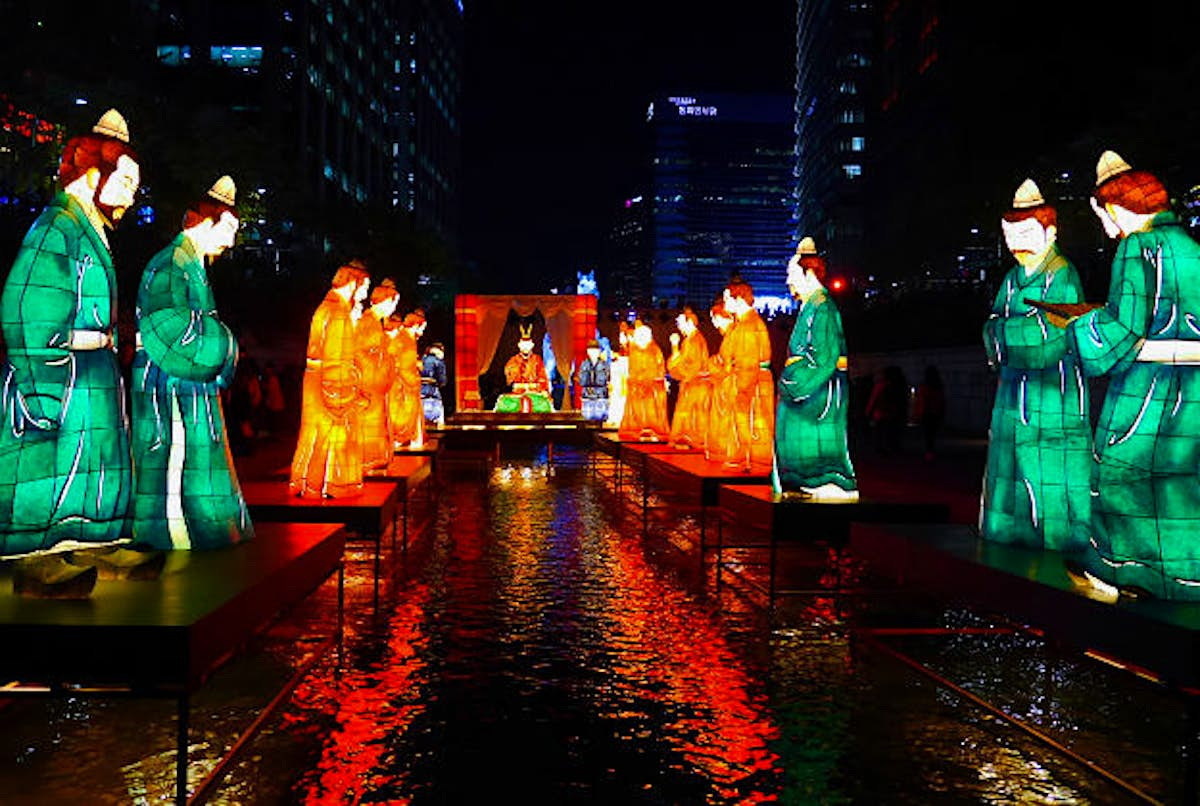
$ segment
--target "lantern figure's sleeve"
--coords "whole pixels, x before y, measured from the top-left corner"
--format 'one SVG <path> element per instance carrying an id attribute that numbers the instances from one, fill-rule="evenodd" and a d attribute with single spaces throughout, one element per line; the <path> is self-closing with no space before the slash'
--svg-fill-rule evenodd
<path id="1" fill-rule="evenodd" d="M 8 382 L 12 388 L 5 392 L 19 395 L 27 423 L 43 430 L 53 430 L 59 426 L 64 398 L 70 384 L 69 345 L 78 307 L 76 291 L 77 278 L 87 269 L 69 256 L 81 253 L 78 242 L 82 237 L 78 227 L 68 227 L 72 220 L 67 211 L 50 207 L 35 223 L 23 242 L 4 289 L 0 312 L 12 375 Z"/>
<path id="2" fill-rule="evenodd" d="M 1136 234 L 1122 240 L 1114 260 L 1107 304 L 1072 321 L 1068 330 L 1070 348 L 1079 357 L 1084 373 L 1091 377 L 1128 370 L 1136 358 L 1140 339 L 1146 334 L 1152 310 L 1157 296 L 1156 281 L 1162 271 L 1155 261 L 1161 261 L 1161 254 L 1145 255 Z"/>
<path id="3" fill-rule="evenodd" d="M 789 345 L 789 356 L 779 378 L 779 394 L 786 400 L 793 403 L 803 402 L 817 392 L 824 392 L 828 381 L 837 368 L 842 353 L 841 330 L 828 304 L 816 304 L 811 306 L 812 316 L 805 325 L 794 328 Z M 801 321 L 805 318 L 802 312 Z"/>
<path id="4" fill-rule="evenodd" d="M 309 360 L 319 362 L 321 399 L 326 408 L 335 413 L 344 411 L 349 406 L 356 405 L 362 394 L 360 369 L 355 360 L 356 339 L 353 321 L 347 316 L 330 316 L 330 306 L 321 306 L 314 316 L 310 333 L 307 356 Z"/>
<path id="5" fill-rule="evenodd" d="M 143 347 L 150 359 L 172 378 L 204 383 L 221 380 L 227 385 L 236 362 L 236 341 L 231 331 L 216 315 L 206 280 L 202 275 L 204 269 L 186 237 L 180 236 L 171 249 L 159 253 L 147 268 L 139 299 L 139 331 Z"/>
<path id="6" fill-rule="evenodd" d="M 993 367 L 1005 366 L 1015 369 L 1044 369 L 1055 365 L 1065 354 L 1067 347 L 1066 331 L 1049 323 L 1041 310 L 1024 302 L 1029 299 L 1051 303 L 1074 303 L 1082 301 L 1081 285 L 1075 268 L 1061 260 L 1062 264 L 1035 275 L 1034 280 L 1023 287 L 1018 283 L 1023 270 L 1020 266 L 1012 270 L 999 290 L 984 330 L 984 344 L 988 352 L 989 362 Z"/>
<path id="7" fill-rule="evenodd" d="M 672 378 L 681 382 L 694 380 L 706 371 L 709 358 L 703 338 L 697 334 L 693 334 L 683 340 L 678 352 L 674 353 L 667 361 L 667 368 Z"/>
<path id="8" fill-rule="evenodd" d="M 761 320 L 753 321 L 748 317 L 746 322 L 732 330 L 731 334 L 735 339 L 732 351 L 732 369 L 736 387 L 737 398 L 745 404 L 753 397 L 761 379 L 760 371 L 770 366 L 770 346 L 769 337 Z"/>

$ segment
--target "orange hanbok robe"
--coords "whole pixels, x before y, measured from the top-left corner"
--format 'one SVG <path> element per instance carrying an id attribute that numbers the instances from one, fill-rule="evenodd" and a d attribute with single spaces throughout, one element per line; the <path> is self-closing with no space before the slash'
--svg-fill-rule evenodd
<path id="1" fill-rule="evenodd" d="M 730 350 L 734 395 L 732 408 L 736 447 L 727 461 L 766 472 L 771 468 L 774 445 L 774 380 L 770 370 L 771 349 L 766 327 L 758 313 L 752 309 L 732 328 L 726 340 L 732 339 Z"/>
<path id="2" fill-rule="evenodd" d="M 358 356 L 362 372 L 363 389 L 369 401 L 362 417 L 363 470 L 368 474 L 383 472 L 388 467 L 394 452 L 388 402 L 388 393 L 395 377 L 394 363 L 389 352 L 391 341 L 381 321 L 368 313 L 356 326 L 359 343 Z"/>
<path id="3" fill-rule="evenodd" d="M 709 375 L 709 356 L 706 342 L 702 334 L 696 331 L 683 340 L 678 351 L 672 355 L 666 364 L 670 375 L 679 382 L 679 390 L 671 425 L 670 441 L 678 447 L 702 448 L 706 443 L 711 397 L 711 387 Z"/>
<path id="4" fill-rule="evenodd" d="M 667 411 L 667 396 L 664 384 L 665 374 L 665 362 L 661 349 L 652 341 L 645 349 L 630 342 L 628 350 L 629 356 L 626 406 L 618 432 L 619 440 L 651 439 L 666 442 L 670 432 Z"/>
<path id="5" fill-rule="evenodd" d="M 517 394 L 532 392 L 538 392 L 545 393 L 549 391 L 549 385 L 544 363 L 540 356 L 532 352 L 528 355 L 524 355 L 518 352 L 505 363 L 505 376 L 507 384 Z M 517 389 L 514 384 L 524 384 L 523 389 Z"/>
<path id="6" fill-rule="evenodd" d="M 389 391 L 388 406 L 394 447 L 400 447 L 412 444 L 424 444 L 424 417 L 420 391 L 421 365 L 416 338 L 403 326 L 391 333 L 391 353 L 394 371 L 394 379 Z"/>
<path id="7" fill-rule="evenodd" d="M 736 437 L 733 421 L 733 406 L 735 395 L 735 384 L 730 370 L 733 360 L 731 351 L 734 345 L 730 335 L 736 327 L 735 322 L 724 334 L 717 354 L 710 357 L 709 370 L 711 394 L 705 449 L 705 457 L 712 462 L 725 462 L 736 455 Z"/>
<path id="8" fill-rule="evenodd" d="M 306 352 L 307 360 L 303 383 L 301 421 L 297 445 L 292 464 L 289 487 L 291 494 L 303 496 L 343 497 L 361 493 L 363 482 L 363 460 L 361 440 L 361 415 L 368 401 L 363 392 L 361 367 L 356 359 L 357 346 L 356 326 L 351 317 L 351 304 L 331 290 L 314 313 Z"/>

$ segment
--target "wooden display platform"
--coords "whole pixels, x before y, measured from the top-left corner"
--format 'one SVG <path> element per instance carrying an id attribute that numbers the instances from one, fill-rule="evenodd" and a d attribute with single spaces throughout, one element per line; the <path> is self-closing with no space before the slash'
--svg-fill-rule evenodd
<path id="1" fill-rule="evenodd" d="M 376 593 L 379 585 L 381 565 L 382 537 L 390 528 L 393 536 L 393 549 L 400 509 L 403 486 L 397 481 L 366 481 L 361 495 L 340 498 L 300 497 L 290 494 L 287 481 L 251 480 L 242 483 L 242 490 L 252 522 L 342 524 L 375 544 L 374 570 Z M 414 460 L 428 463 L 428 458 Z"/>
<path id="2" fill-rule="evenodd" d="M 1122 599 L 1114 604 L 1096 601 L 1071 582 L 1059 553 L 983 541 L 969 525 L 945 524 L 941 525 L 867 525 L 855 527 L 851 535 L 850 549 L 874 568 L 899 580 L 903 585 L 919 587 L 977 605 L 986 610 L 1039 629 L 1068 645 L 1114 658 L 1152 674 L 1173 687 L 1200 688 L 1200 603 Z"/>
<path id="3" fill-rule="evenodd" d="M 649 497 L 652 488 L 657 487 L 698 508 L 700 517 L 700 550 L 702 556 L 706 546 L 706 532 L 709 509 L 718 506 L 720 485 L 734 483 L 765 483 L 769 481 L 769 468 L 757 468 L 749 472 L 706 459 L 701 452 L 684 452 L 675 451 L 646 453 L 643 480 L 643 525 L 645 529 Z"/>
<path id="4" fill-rule="evenodd" d="M 945 523 L 949 517 L 949 506 L 943 503 L 915 502 L 862 496 L 858 501 L 817 501 L 777 497 L 770 484 L 721 484 L 718 494 L 720 513 L 717 544 L 717 584 L 720 585 L 725 550 L 767 549 L 768 553 L 768 598 L 772 603 L 775 596 L 806 592 L 777 589 L 778 551 L 783 544 L 819 543 L 838 548 L 844 548 L 849 540 L 851 523 Z M 725 543 L 725 524 L 766 536 L 766 542 L 738 542 L 735 546 Z"/>
<path id="5" fill-rule="evenodd" d="M 585 420 L 577 410 L 539 414 L 508 414 L 492 412 L 460 412 L 449 417 L 446 424 L 438 433 L 449 459 L 464 455 L 487 457 L 489 461 L 500 462 L 503 447 L 524 444 L 544 444 L 548 446 L 549 462 L 554 463 L 554 445 L 590 446 L 596 433 L 602 430 L 603 425 L 600 421 Z"/>
<path id="6" fill-rule="evenodd" d="M 342 616 L 342 559 L 346 535 L 339 525 L 261 523 L 253 540 L 222 550 L 173 553 L 163 576 L 153 581 L 99 581 L 88 601 L 37 599 L 13 595 L 9 564 L 0 564 L 0 642 L 9 649 L 0 654 L 0 679 L 19 682 L 5 686 L 0 696 L 43 696 L 128 695 L 175 698 L 178 708 L 176 798 L 180 804 L 187 800 L 187 759 L 190 695 L 251 637 L 337 572 L 339 583 L 337 637 L 340 652 Z"/>

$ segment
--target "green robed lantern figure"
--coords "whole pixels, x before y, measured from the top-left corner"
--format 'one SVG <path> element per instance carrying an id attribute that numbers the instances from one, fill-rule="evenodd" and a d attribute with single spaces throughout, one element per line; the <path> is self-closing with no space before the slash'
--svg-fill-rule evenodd
<path id="1" fill-rule="evenodd" d="M 1084 372 L 1090 376 L 1108 375 L 1109 383 L 1096 430 L 1091 481 L 1091 546 L 1082 556 L 1083 570 L 1096 589 L 1110 597 L 1118 592 L 1180 600 L 1200 600 L 1200 402 L 1200 246 L 1190 238 L 1171 209 L 1167 192 L 1155 175 L 1132 168 L 1114 152 L 1104 152 L 1097 165 L 1097 185 L 1090 202 L 1107 234 L 1118 241 L 1106 305 L 1071 319 L 1066 329 L 1069 348 L 1080 358 Z"/>
<path id="2" fill-rule="evenodd" d="M 132 370 L 134 490 L 133 531 L 137 543 L 157 549 L 217 549 L 252 538 L 253 532 L 231 457 L 220 394 L 233 380 L 238 354 L 235 336 L 218 316 L 205 265 L 233 246 L 239 223 L 234 209 L 236 188 L 231 177 L 223 176 L 184 213 L 182 233 L 148 262 L 137 296 L 137 347 Z"/>
<path id="3" fill-rule="evenodd" d="M 1018 262 L 1005 276 L 982 334 L 990 366 L 1000 373 L 990 427 L 990 436 L 980 513 L 980 533 L 986 540 L 1074 553 L 1082 550 L 1088 542 L 1090 502 L 1088 483 L 1091 465 L 1088 395 L 1077 357 L 1067 352 L 1066 333 L 1052 323 L 1054 315 L 1036 306 L 1040 304 L 1072 305 L 1083 302 L 1079 273 L 1058 249 L 1056 208 L 1046 203 L 1034 181 L 1026 179 L 1017 190 L 1010 210 L 1002 215 L 1001 225 L 1007 246 Z"/>
<path id="4" fill-rule="evenodd" d="M 813 239 L 805 237 L 787 266 L 787 285 L 799 304 L 796 321 L 788 343 L 788 357 L 778 380 L 778 402 L 775 420 L 775 455 L 772 479 L 776 493 L 786 498 L 845 501 L 857 500 L 859 495 L 847 443 L 848 389 L 846 347 L 839 311 L 823 286 L 825 263 L 818 255 Z"/>
<path id="5" fill-rule="evenodd" d="M 59 170 L 60 189 L 32 226 L 22 242 L 0 298 L 0 323 L 8 350 L 0 404 L 0 558 L 19 558 L 13 582 L 18 593 L 54 596 L 87 596 L 98 574 L 93 568 L 68 562 L 64 552 L 115 544 L 127 540 L 131 477 L 127 412 L 116 351 L 117 287 L 106 230 L 113 227 L 133 203 L 141 174 L 122 115 L 109 109 L 90 133 L 72 138 L 65 146 Z"/>

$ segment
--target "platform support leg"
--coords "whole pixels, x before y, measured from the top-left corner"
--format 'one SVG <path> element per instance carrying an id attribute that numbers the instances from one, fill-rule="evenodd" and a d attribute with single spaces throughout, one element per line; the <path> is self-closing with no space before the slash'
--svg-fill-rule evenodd
<path id="1" fill-rule="evenodd" d="M 180 806 L 186 806 L 188 798 L 189 732 L 190 702 L 189 695 L 185 693 L 178 697 L 176 702 L 177 710 L 177 745 L 176 768 L 176 803 Z"/>
<path id="2" fill-rule="evenodd" d="M 344 609 L 345 577 L 344 560 L 338 562 L 337 591 L 337 619 L 336 623 L 337 653 L 337 662 L 335 672 L 335 676 L 340 678 L 344 661 Z"/>
<path id="3" fill-rule="evenodd" d="M 716 550 L 715 579 L 716 588 L 719 594 L 722 582 L 723 558 L 723 526 L 724 518 L 723 513 L 718 517 L 717 526 L 717 539 Z M 701 560 L 703 568 L 703 555 Z"/>
<path id="4" fill-rule="evenodd" d="M 1184 760 L 1184 789 L 1181 803 L 1195 804 L 1200 796 L 1200 751 L 1200 704 L 1195 696 L 1187 696 L 1186 724 L 1183 748 Z"/>

